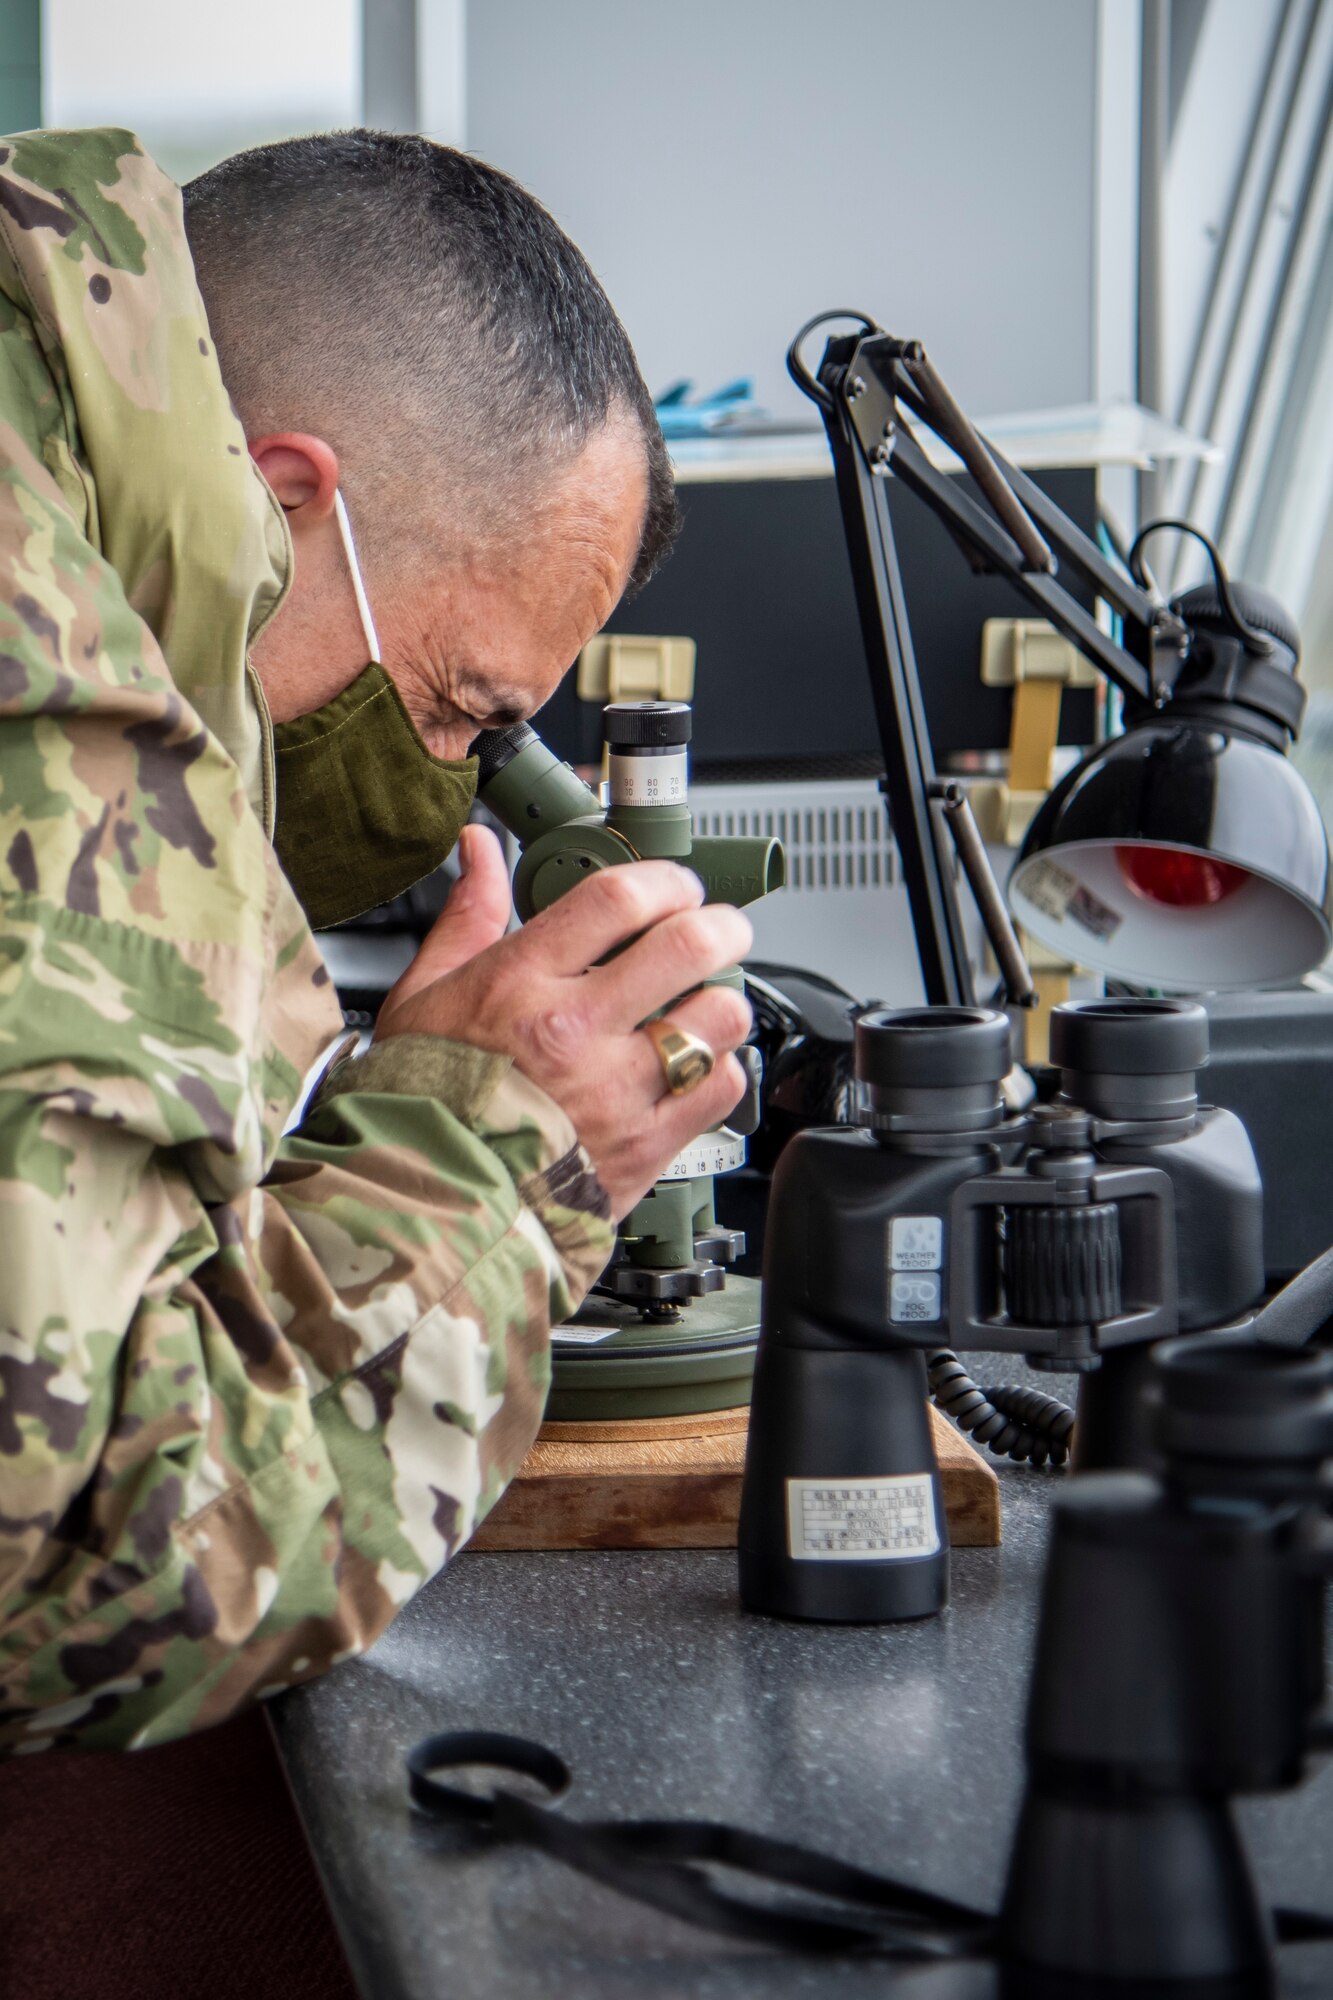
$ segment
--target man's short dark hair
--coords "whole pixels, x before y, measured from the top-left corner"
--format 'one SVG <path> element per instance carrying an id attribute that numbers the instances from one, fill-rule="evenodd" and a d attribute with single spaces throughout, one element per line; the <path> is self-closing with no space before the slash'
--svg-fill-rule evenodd
<path id="1" fill-rule="evenodd" d="M 250 436 L 283 428 L 325 435 L 338 452 L 359 505 L 358 530 L 372 540 L 385 523 L 375 495 L 356 492 L 358 469 L 376 462 L 425 479 L 446 498 L 452 493 L 476 535 L 503 544 L 531 498 L 605 425 L 635 425 L 647 454 L 648 504 L 631 590 L 640 586 L 670 547 L 678 522 L 671 469 L 651 401 L 624 329 L 586 260 L 545 209 L 511 178 L 475 158 L 419 137 L 357 130 L 265 145 L 225 160 L 184 189 L 187 232 L 223 373 Z"/>

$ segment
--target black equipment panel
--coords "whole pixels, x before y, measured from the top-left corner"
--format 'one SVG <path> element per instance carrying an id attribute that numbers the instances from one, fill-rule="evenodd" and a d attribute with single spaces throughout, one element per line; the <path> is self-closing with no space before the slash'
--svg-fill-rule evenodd
<path id="1" fill-rule="evenodd" d="M 685 525 L 673 555 L 636 601 L 614 613 L 607 631 L 692 636 L 699 647 L 692 765 L 702 777 L 711 765 L 857 758 L 864 769 L 880 766 L 880 753 L 836 487 L 832 477 L 691 483 L 679 489 Z M 987 617 L 1032 616 L 1031 608 L 1004 578 L 972 576 L 939 520 L 912 495 L 891 484 L 890 503 L 934 751 L 941 765 L 956 751 L 1007 747 L 1011 691 L 984 687 L 979 679 L 981 626 Z M 579 702 L 571 674 L 542 712 L 539 727 L 550 745 L 575 763 L 600 760 L 600 705 Z M 1081 468 L 1036 474 L 1037 483 L 1087 534 L 1096 533 L 1096 474 Z M 1061 740 L 1084 745 L 1093 739 L 1093 694 L 1074 690 L 1063 704 Z"/>

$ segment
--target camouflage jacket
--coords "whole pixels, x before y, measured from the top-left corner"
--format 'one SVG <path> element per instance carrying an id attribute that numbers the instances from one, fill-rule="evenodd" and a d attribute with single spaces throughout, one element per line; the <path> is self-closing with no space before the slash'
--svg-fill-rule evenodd
<path id="1" fill-rule="evenodd" d="M 272 748 L 246 647 L 282 599 L 291 552 L 280 510 L 250 461 L 213 355 L 174 188 L 126 133 L 27 134 L 0 143 L 0 1744 L 147 1745 L 200 1727 L 363 1648 L 470 1534 L 526 1454 L 544 1407 L 550 1320 L 571 1310 L 610 1252 L 604 1197 L 563 1113 L 500 1058 L 425 1038 L 389 1042 L 338 1068 L 299 1127 L 283 1136 L 305 1076 L 342 1025 L 325 967 L 271 846 Z"/>

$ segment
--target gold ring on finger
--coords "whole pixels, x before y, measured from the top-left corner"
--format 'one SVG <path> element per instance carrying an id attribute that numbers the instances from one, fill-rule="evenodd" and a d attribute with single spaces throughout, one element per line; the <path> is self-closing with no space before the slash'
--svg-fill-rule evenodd
<path id="1" fill-rule="evenodd" d="M 643 1024 L 643 1030 L 657 1052 L 669 1093 L 677 1096 L 688 1094 L 712 1073 L 717 1060 L 715 1051 L 707 1042 L 680 1027 L 667 1016 Z"/>

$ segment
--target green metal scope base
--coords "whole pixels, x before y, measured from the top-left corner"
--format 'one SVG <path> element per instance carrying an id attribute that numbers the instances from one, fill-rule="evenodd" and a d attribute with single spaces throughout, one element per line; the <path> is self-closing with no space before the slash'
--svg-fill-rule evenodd
<path id="1" fill-rule="evenodd" d="M 678 1322 L 665 1325 L 644 1322 L 634 1306 L 593 1295 L 569 1323 L 574 1339 L 561 1340 L 558 1329 L 552 1345 L 553 1385 L 545 1416 L 555 1422 L 619 1421 L 696 1414 L 748 1405 L 759 1332 L 759 1281 L 730 1275 L 723 1289 L 688 1304 Z M 604 1338 L 588 1338 L 606 1328 Z"/>

